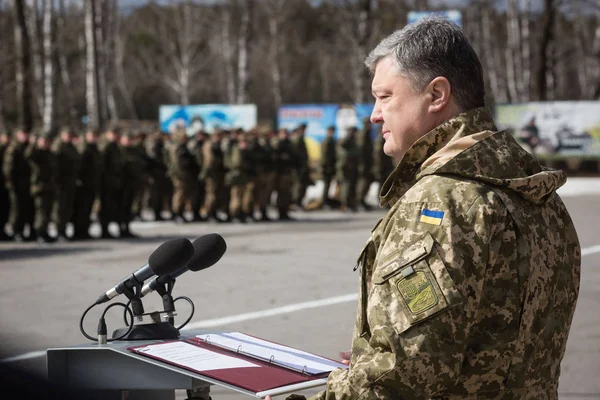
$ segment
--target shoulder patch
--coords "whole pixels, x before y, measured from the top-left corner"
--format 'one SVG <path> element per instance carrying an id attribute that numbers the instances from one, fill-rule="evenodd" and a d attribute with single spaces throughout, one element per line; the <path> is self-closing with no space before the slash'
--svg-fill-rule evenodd
<path id="1" fill-rule="evenodd" d="M 432 210 L 424 208 L 421 212 L 419 220 L 419 222 L 425 223 L 433 225 L 441 225 L 443 219 L 444 213 L 443 211 L 437 210 Z"/>

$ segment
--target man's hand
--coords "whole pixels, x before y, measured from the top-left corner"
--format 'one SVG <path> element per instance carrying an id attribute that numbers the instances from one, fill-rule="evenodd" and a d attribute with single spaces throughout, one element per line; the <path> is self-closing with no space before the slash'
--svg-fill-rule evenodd
<path id="1" fill-rule="evenodd" d="M 348 365 L 350 364 L 351 355 L 351 351 L 346 351 L 348 352 L 341 352 L 339 353 L 341 360 L 342 363 Z"/>

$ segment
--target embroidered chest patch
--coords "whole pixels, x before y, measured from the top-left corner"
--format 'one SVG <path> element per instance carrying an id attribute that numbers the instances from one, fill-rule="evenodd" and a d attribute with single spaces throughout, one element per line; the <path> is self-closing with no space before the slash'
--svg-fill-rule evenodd
<path id="1" fill-rule="evenodd" d="M 414 315 L 425 311 L 436 305 L 438 303 L 438 299 L 429 277 L 423 272 L 419 271 L 414 273 L 407 277 L 398 281 L 397 286 L 398 289 L 409 309 Z"/>
<path id="2" fill-rule="evenodd" d="M 419 220 L 419 222 L 425 223 L 433 225 L 441 225 L 444 214 L 444 212 L 442 211 L 436 210 L 432 210 L 424 208 L 421 212 Z"/>

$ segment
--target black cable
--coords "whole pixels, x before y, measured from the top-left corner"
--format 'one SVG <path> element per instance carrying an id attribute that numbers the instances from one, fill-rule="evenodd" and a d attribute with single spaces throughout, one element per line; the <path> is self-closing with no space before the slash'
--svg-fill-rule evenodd
<path id="1" fill-rule="evenodd" d="M 112 307 L 118 305 L 122 306 L 128 311 L 131 316 L 132 322 L 134 318 L 133 313 L 133 312 L 127 305 L 123 303 L 118 302 L 112 304 L 105 308 L 105 309 L 102 315 L 101 319 L 104 319 L 105 313 Z M 107 339 L 107 343 L 109 341 L 115 341 L 123 339 L 125 337 L 130 334 L 134 326 L 133 323 L 132 323 L 126 332 L 117 338 Z"/>
<path id="2" fill-rule="evenodd" d="M 182 299 L 188 301 L 188 302 L 191 306 L 191 311 L 190 315 L 186 321 L 180 326 L 175 329 L 180 330 L 189 323 L 193 316 L 195 311 L 195 307 L 193 302 L 189 297 L 185 296 L 181 296 L 179 297 L 178 297 L 173 300 L 173 305 L 177 300 Z"/>
<path id="3" fill-rule="evenodd" d="M 118 302 L 110 305 L 105 308 L 99 320 L 98 329 L 106 329 L 106 325 L 104 321 L 106 312 L 113 306 L 122 306 L 125 308 L 124 313 L 127 312 L 131 315 L 132 322 L 133 320 L 133 312 L 126 304 Z M 97 304 L 95 303 L 86 309 L 80 319 L 80 331 L 87 339 L 98 342 L 98 338 L 93 337 L 86 333 L 83 326 L 83 322 L 87 313 Z M 123 338 L 129 334 L 133 328 L 133 324 L 128 327 L 130 328 L 124 334 L 117 338 L 107 339 L 107 341 L 114 341 L 119 340 Z M 97 333 L 100 334 L 100 332 Z"/>

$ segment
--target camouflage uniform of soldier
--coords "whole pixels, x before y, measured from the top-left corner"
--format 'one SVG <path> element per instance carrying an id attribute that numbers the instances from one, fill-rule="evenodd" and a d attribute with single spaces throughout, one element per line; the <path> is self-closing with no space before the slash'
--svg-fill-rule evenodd
<path id="1" fill-rule="evenodd" d="M 54 220 L 57 226 L 58 240 L 66 240 L 70 239 L 66 232 L 67 224 L 70 223 L 73 216 L 75 205 L 75 198 L 76 182 L 80 161 L 80 155 L 73 143 L 73 138 L 76 134 L 69 128 L 62 128 L 53 148 L 53 151 L 56 157 L 57 169 L 57 193 L 54 204 Z"/>
<path id="2" fill-rule="evenodd" d="M 1 170 L 0 171 L 0 241 L 7 241 L 12 240 L 11 236 L 7 234 L 5 228 L 8 222 L 10 211 L 10 199 L 4 176 Z M 0 170 L 4 162 L 4 155 L 9 143 L 9 138 L 8 134 L 4 132 L 0 132 Z"/>
<path id="3" fill-rule="evenodd" d="M 357 143 L 356 136 L 358 132 L 355 127 L 347 129 L 347 135 L 342 139 L 338 141 L 337 152 L 337 158 L 336 179 L 341 188 L 341 194 L 340 198 L 341 204 L 342 211 L 348 210 L 357 211 L 356 198 L 356 191 L 358 178 L 360 154 L 360 150 Z"/>
<path id="4" fill-rule="evenodd" d="M 362 206 L 366 210 L 371 210 L 372 206 L 367 203 L 366 200 L 373 178 L 372 170 L 373 166 L 373 142 L 371 134 L 372 129 L 372 125 L 368 117 L 363 120 L 364 125 L 358 136 L 357 141 L 360 152 L 357 189 L 357 203 Z"/>
<path id="5" fill-rule="evenodd" d="M 377 137 L 374 142 L 373 149 L 373 177 L 374 181 L 378 182 L 380 186 L 385 182 L 386 178 L 390 175 L 394 168 L 394 159 L 384 153 L 383 147 L 385 142 L 382 132 L 382 128 L 381 125 L 378 129 Z"/>
<path id="6" fill-rule="evenodd" d="M 141 154 L 136 141 L 138 134 L 136 131 L 127 131 L 120 138 L 120 145 L 122 149 L 123 159 L 123 177 L 125 184 L 122 190 L 122 195 L 120 201 L 120 217 L 119 230 L 121 238 L 135 238 L 138 236 L 131 232 L 130 225 L 136 213 L 134 206 L 137 197 L 143 192 L 144 184 L 147 168 L 147 161 L 144 154 Z"/>
<path id="7" fill-rule="evenodd" d="M 30 132 L 20 129 L 15 131 L 15 136 L 6 149 L 3 162 L 3 173 L 10 200 L 10 211 L 9 222 L 13 231 L 13 238 L 16 241 L 29 240 L 35 240 L 36 236 L 34 228 L 34 205 L 30 190 L 31 173 L 31 169 L 25 157 L 25 152 L 30 143 Z M 30 233 L 28 237 L 24 237 L 25 226 L 29 227 Z"/>
<path id="8" fill-rule="evenodd" d="M 310 176 L 310 171 L 309 158 L 305 140 L 306 124 L 301 124 L 293 133 L 291 139 L 294 146 L 294 150 L 296 153 L 297 165 L 293 193 L 293 204 L 302 209 L 304 203 L 303 203 L 307 188 L 313 183 Z"/>
<path id="9" fill-rule="evenodd" d="M 273 138 L 274 160 L 277 172 L 274 186 L 277 193 L 277 201 L 278 219 L 281 221 L 288 221 L 293 219 L 288 214 L 292 199 L 292 185 L 294 181 L 294 172 L 297 167 L 298 162 L 296 156 L 293 144 L 289 138 L 287 130 L 283 128 L 279 130 L 277 137 Z"/>
<path id="10" fill-rule="evenodd" d="M 270 204 L 276 172 L 275 167 L 275 156 L 272 144 L 270 130 L 262 130 L 256 140 L 256 144 L 253 156 L 256 162 L 257 173 L 255 191 L 254 195 L 255 201 L 255 206 L 261 215 L 256 219 L 259 221 L 270 221 L 271 219 L 268 215 L 268 207 Z"/>
<path id="11" fill-rule="evenodd" d="M 51 220 L 51 215 L 57 192 L 57 186 L 56 182 L 58 169 L 57 168 L 57 156 L 50 148 L 50 141 L 43 133 L 38 136 L 33 138 L 33 143 L 26 149 L 26 157 L 31 169 L 31 193 L 34 202 L 35 212 L 34 228 L 38 241 L 50 243 L 56 240 L 50 236 L 48 232 L 48 227 Z"/>
<path id="12" fill-rule="evenodd" d="M 258 133 L 256 129 L 252 129 L 245 134 L 245 139 L 247 147 L 246 150 L 248 162 L 247 163 L 246 171 L 248 178 L 244 191 L 242 202 L 242 214 L 247 217 L 253 220 L 257 220 L 254 214 L 255 210 L 256 200 L 258 196 L 257 191 L 259 187 L 258 183 L 260 175 L 264 172 L 263 161 L 265 154 L 262 148 L 258 144 Z"/>
<path id="13" fill-rule="evenodd" d="M 193 155 L 189 151 L 187 146 L 188 138 L 184 129 L 179 129 L 173 133 L 172 141 L 168 146 L 167 150 L 168 156 L 168 175 L 173 183 L 174 190 L 172 204 L 173 219 L 178 223 L 187 222 L 184 215 L 187 205 L 191 200 L 197 185 L 197 181 L 199 170 Z"/>
<path id="14" fill-rule="evenodd" d="M 230 188 L 229 214 L 231 218 L 243 223 L 247 222 L 248 215 L 245 213 L 243 208 L 245 196 L 247 196 L 247 189 L 250 177 L 251 159 L 247 140 L 244 132 L 237 132 L 235 141 L 231 145 L 230 153 L 227 163 L 226 185 Z"/>
<path id="15" fill-rule="evenodd" d="M 122 190 L 126 184 L 123 173 L 125 164 L 123 151 L 119 143 L 121 134 L 120 127 L 115 126 L 110 128 L 105 132 L 104 145 L 102 150 L 103 160 L 103 169 L 102 186 L 100 198 L 100 211 L 99 218 L 102 232 L 101 237 L 106 239 L 117 238 L 109 230 L 109 224 L 114 221 L 120 228 L 122 220 L 122 208 L 121 204 L 122 196 Z"/>
<path id="16" fill-rule="evenodd" d="M 83 240 L 93 238 L 90 234 L 91 218 L 94 202 L 100 194 L 102 185 L 103 167 L 103 158 L 98 146 L 98 142 L 99 132 L 94 130 L 88 130 L 79 145 L 80 159 L 80 165 L 77 180 L 77 185 L 75 193 L 75 204 L 73 221 L 74 227 L 74 231 L 72 239 Z"/>
<path id="17" fill-rule="evenodd" d="M 335 130 L 334 125 L 327 128 L 327 135 L 321 144 L 321 176 L 324 184 L 321 205 L 331 205 L 331 200 L 329 196 L 332 181 L 334 180 L 336 173 L 336 166 L 337 162 Z"/>
<path id="18" fill-rule="evenodd" d="M 205 196 L 205 184 L 203 179 L 201 178 L 203 162 L 203 147 L 204 143 L 207 139 L 206 134 L 203 130 L 199 130 L 196 134 L 193 140 L 189 141 L 189 149 L 195 159 L 199 173 L 196 182 L 196 189 L 194 192 L 191 203 L 193 214 L 193 221 L 203 221 L 204 219 L 202 210 Z"/>
<path id="19" fill-rule="evenodd" d="M 156 131 L 150 135 L 146 141 L 146 153 L 149 159 L 149 171 L 151 178 L 149 198 L 149 205 L 154 214 L 154 218 L 157 222 L 163 220 L 162 212 L 165 208 L 165 202 L 169 197 L 169 187 L 171 183 L 167 176 L 167 168 L 165 162 L 165 147 L 161 131 Z"/>
<path id="20" fill-rule="evenodd" d="M 579 291 L 581 260 L 581 249 L 572 220 L 556 190 L 566 182 L 565 172 L 546 169 L 507 132 L 498 132 L 491 115 L 485 107 L 483 69 L 461 29 L 442 17 L 430 17 L 408 25 L 383 41 L 367 58 L 367 64 L 374 73 L 373 90 L 376 100 L 371 120 L 391 130 L 386 138 L 386 152 L 401 160 L 380 191 L 380 203 L 392 206 L 385 216 L 376 224 L 357 260 L 360 277 L 357 316 L 348 369 L 335 369 L 328 377 L 326 389 L 314 399 L 440 399 L 449 400 L 504 399 L 558 399 L 558 379 Z M 420 75 L 433 77 L 418 90 L 411 88 L 411 69 L 398 76 L 398 62 L 417 67 Z M 422 60 L 432 60 L 432 52 L 447 76 L 441 76 Z M 406 137 L 414 127 L 414 140 L 400 141 Z M 412 115 L 403 115 L 402 108 L 414 110 Z"/>
<path id="21" fill-rule="evenodd" d="M 130 146 L 131 156 L 137 166 L 133 167 L 136 171 L 135 178 L 136 187 L 134 189 L 134 193 L 131 211 L 134 220 L 142 220 L 142 214 L 148 202 L 151 177 L 151 173 L 150 169 L 151 161 L 146 151 L 145 143 L 147 136 L 146 132 L 141 129 L 135 129 L 130 136 L 131 143 Z"/>
<path id="22" fill-rule="evenodd" d="M 205 191 L 204 206 L 205 219 L 219 222 L 220 220 L 217 214 L 219 200 L 223 199 L 223 193 L 225 189 L 225 175 L 224 156 L 221 144 L 223 136 L 222 131 L 218 130 L 211 134 L 209 139 L 205 140 L 202 149 L 203 154 L 202 159 L 203 164 L 201 170 L 200 178 L 204 183 Z"/>

